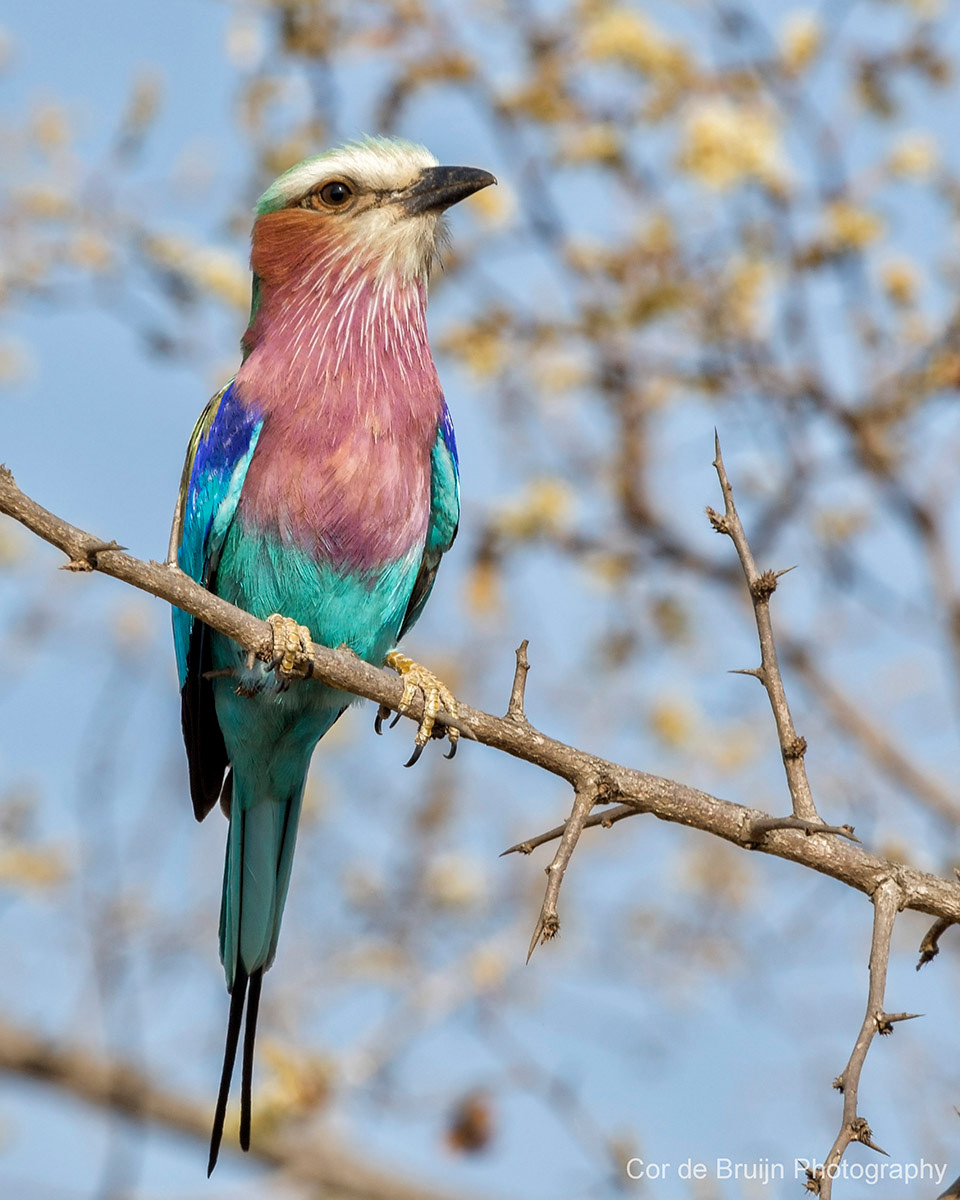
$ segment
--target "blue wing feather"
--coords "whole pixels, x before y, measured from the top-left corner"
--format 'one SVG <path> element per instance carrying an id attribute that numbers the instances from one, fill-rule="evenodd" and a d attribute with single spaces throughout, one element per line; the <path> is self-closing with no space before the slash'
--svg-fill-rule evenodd
<path id="1" fill-rule="evenodd" d="M 259 414 L 238 399 L 232 381 L 211 400 L 198 422 L 188 448 L 178 509 L 179 536 L 175 535 L 178 565 L 189 576 L 205 586 L 209 584 L 236 509 L 245 476 L 263 423 Z M 186 681 L 188 652 L 195 622 L 190 614 L 175 608 L 172 615 L 181 688 Z"/>
<path id="2" fill-rule="evenodd" d="M 189 444 L 182 480 L 173 538 L 179 567 L 203 586 L 210 586 L 238 503 L 246 473 L 262 427 L 262 417 L 239 399 L 231 381 L 208 405 L 197 424 Z M 182 723 L 190 774 L 191 793 L 196 817 L 201 820 L 212 808 L 223 789 L 228 757 L 217 718 L 209 672 L 211 650 L 209 629 L 189 614 L 173 608 L 173 627 L 181 689 Z"/>
<path id="3" fill-rule="evenodd" d="M 432 589 L 442 556 L 452 545 L 457 534 L 460 512 L 459 465 L 454 429 L 449 411 L 444 403 L 431 458 L 431 511 L 424 553 L 400 631 L 401 637 L 410 629 L 420 616 Z"/>

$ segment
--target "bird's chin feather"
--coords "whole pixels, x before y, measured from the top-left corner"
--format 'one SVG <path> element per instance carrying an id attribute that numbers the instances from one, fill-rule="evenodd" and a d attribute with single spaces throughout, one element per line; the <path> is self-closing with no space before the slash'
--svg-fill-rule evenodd
<path id="1" fill-rule="evenodd" d="M 255 222 L 252 243 L 251 266 L 264 286 L 288 286 L 316 272 L 316 266 L 325 261 L 332 267 L 347 263 L 368 273 L 381 284 L 407 285 L 425 282 L 447 236 L 446 220 L 435 211 L 406 216 L 393 205 L 383 205 L 348 214 L 324 214 L 300 208 L 286 209 L 263 215 Z"/>

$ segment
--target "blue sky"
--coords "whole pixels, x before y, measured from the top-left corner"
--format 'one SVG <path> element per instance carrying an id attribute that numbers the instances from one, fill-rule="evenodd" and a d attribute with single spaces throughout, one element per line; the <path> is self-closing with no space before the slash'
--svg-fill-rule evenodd
<path id="1" fill-rule="evenodd" d="M 318 788 L 333 797 L 318 874 L 359 855 L 366 835 L 377 842 L 370 856 L 390 870 L 393 812 L 410 812 L 427 780 L 454 778 L 462 788 L 458 835 L 483 864 L 493 889 L 517 893 L 509 1031 L 534 1059 L 576 1081 L 585 1105 L 608 1133 L 621 1132 L 653 1160 L 673 1163 L 726 1156 L 784 1161 L 827 1150 L 840 1117 L 831 1087 L 862 1016 L 870 911 L 860 896 L 783 863 L 757 863 L 748 954 L 757 957 L 754 971 L 698 971 L 653 950 L 643 936 L 612 948 L 590 934 L 617 919 L 625 903 L 685 911 L 667 864 L 706 838 L 640 821 L 580 848 L 566 890 L 571 932 L 519 971 L 536 907 L 540 862 L 497 858 L 506 827 L 519 837 L 555 824 L 568 801 L 564 790 L 533 770 L 464 748 L 458 774 L 399 774 L 403 737 L 375 740 L 365 711 L 317 771 Z M 216 962 L 215 917 L 223 825 L 194 826 L 188 810 L 166 611 L 108 580 L 55 573 L 56 554 L 34 547 L 0 586 L 0 621 L 19 630 L 25 608 L 56 616 L 56 631 L 35 650 L 20 640 L 10 647 L 14 677 L 0 699 L 0 768 L 6 787 L 40 792 L 42 832 L 80 856 L 88 845 L 153 845 L 147 893 L 184 921 L 184 940 L 207 949 L 154 971 L 133 951 L 114 1023 L 97 1012 L 86 967 L 65 979 L 58 974 L 85 925 L 64 926 L 53 903 L 0 909 L 0 941 L 13 968 L 0 984 L 0 1005 L 19 1018 L 96 1042 L 106 1029 L 156 1069 L 212 1102 L 226 1004 Z M 200 314 L 203 351 L 185 365 L 146 355 L 131 323 L 81 297 L 77 302 L 25 305 L 5 315 L 6 331 L 29 348 L 31 363 L 25 382 L 0 394 L 0 454 L 27 492 L 77 524 L 123 542 L 142 557 L 162 558 L 187 435 L 220 370 L 229 371 L 243 319 Z M 252 165 L 234 121 L 239 78 L 223 54 L 232 6 L 188 0 L 75 3 L 14 4 L 2 17 L 13 54 L 0 79 L 0 104 L 10 125 L 50 100 L 67 107 L 79 173 L 93 187 L 133 81 L 147 68 L 161 79 L 164 103 L 142 160 L 124 185 L 161 227 L 243 252 L 242 238 L 216 225 L 227 191 L 247 203 Z M 493 1045 L 474 1036 L 475 1011 L 454 1015 L 417 1039 L 396 1069 L 425 1114 L 415 1121 L 360 1094 L 345 1101 L 336 1122 L 371 1157 L 457 1188 L 513 1198 L 617 1194 L 597 1180 L 596 1165 L 520 1086 L 504 1090 L 496 1154 L 467 1164 L 437 1151 L 441 1112 L 433 1093 L 503 1072 Z M 112 1151 L 135 1162 L 143 1197 L 282 1195 L 255 1167 L 227 1154 L 209 1186 L 202 1181 L 203 1147 L 160 1132 L 139 1133 L 77 1103 L 11 1078 L 0 1085 L 0 1190 L 26 1200 L 92 1196 Z M 522 636 L 533 637 L 529 711 L 557 736 L 581 736 L 598 750 L 669 770 L 629 713 L 584 727 L 564 695 L 573 667 L 587 659 L 601 601 L 543 554 L 532 554 L 512 587 L 531 604 L 486 630 L 475 654 L 496 664 L 479 671 L 470 702 L 502 710 L 509 688 L 512 649 Z M 865 1077 L 868 1115 L 893 1158 L 918 1157 L 949 1129 L 947 1103 L 904 1113 L 903 1088 L 936 1073 L 934 1034 L 954 1024 L 955 967 L 943 962 L 916 976 L 911 955 L 925 921 L 907 916 L 889 982 L 896 1008 L 926 1013 L 873 1051 Z M 518 465 L 497 443 L 497 412 L 449 362 L 442 367 L 464 463 L 464 535 L 492 497 L 516 489 Z M 322 980 L 324 943 L 338 949 L 336 879 L 305 887 L 309 863 L 303 851 L 288 917 L 290 932 L 319 942 L 315 964 L 279 961 L 269 981 L 281 997 L 294 979 Z M 402 132 L 427 142 L 443 161 L 463 161 L 504 174 L 495 150 L 465 110 L 437 111 L 420 102 Z M 672 502 L 693 521 L 716 497 L 710 462 L 713 415 L 704 408 L 677 430 Z M 445 569 L 413 648 L 456 657 L 468 631 L 460 609 L 460 567 Z M 336 998 L 312 1017 L 318 1044 L 338 1045 L 391 1012 L 382 993 Z M 710 663 L 718 704 L 749 705 L 721 673 L 753 652 L 749 626 L 731 629 L 720 620 L 724 654 Z M 370 778 L 374 832 L 351 824 L 345 803 L 360 755 Z M 158 184 L 184 159 L 206 164 L 209 186 L 178 195 Z M 77 903 L 102 903 L 134 882 L 120 859 Z M 126 622 L 127 686 L 109 675 L 116 619 Z M 442 321 L 470 303 L 454 284 L 439 296 L 432 320 Z M 91 748 L 118 728 L 117 751 L 100 775 Z M 342 134 L 369 127 L 362 96 L 352 98 Z M 455 928 L 429 952 L 438 965 L 452 960 L 460 933 Z M 692 1191 L 672 1174 L 649 1195 L 678 1200 Z M 717 1197 L 797 1195 L 792 1181 L 781 1190 L 753 1193 L 718 1184 Z M 800 926 L 817 959 L 793 957 L 789 932 Z M 670 664 L 653 658 L 648 686 L 669 686 Z M 532 286 L 521 262 L 505 269 L 507 287 Z M 738 912 L 720 910 L 714 932 L 718 946 Z M 709 765 L 698 783 L 732 792 L 737 781 L 712 777 Z M 468 215 L 456 213 L 453 238 L 476 235 Z M 801 610 L 814 583 L 800 579 L 792 602 Z M 200 896 L 207 898 L 207 928 L 193 924 Z M 731 456 L 751 450 L 741 427 Z M 851 1200 L 875 1193 L 852 1186 Z"/>

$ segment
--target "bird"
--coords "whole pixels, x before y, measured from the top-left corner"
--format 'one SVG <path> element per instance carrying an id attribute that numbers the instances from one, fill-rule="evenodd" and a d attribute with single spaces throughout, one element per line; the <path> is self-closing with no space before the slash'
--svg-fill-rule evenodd
<path id="1" fill-rule="evenodd" d="M 245 653 L 237 643 L 180 609 L 172 610 L 183 728 L 194 814 L 201 821 L 219 803 L 228 820 L 219 931 L 220 953 L 230 999 L 223 1064 L 210 1142 L 208 1177 L 218 1160 L 243 1021 L 239 1143 L 249 1150 L 254 1046 L 263 976 L 276 955 L 307 771 L 314 748 L 354 699 L 311 677 L 310 642 L 349 649 L 365 661 L 394 668 L 404 680 L 402 711 L 422 692 L 423 712 L 409 766 L 430 739 L 441 705 L 455 717 L 457 701 L 437 676 L 399 651 L 398 642 L 420 616 L 460 522 L 459 468 L 455 432 L 429 346 L 426 322 L 427 282 L 446 238 L 446 209 L 497 180 L 482 169 L 441 165 L 427 149 L 404 139 L 367 136 L 302 161 L 278 177 L 258 200 L 251 235 L 252 303 L 239 369 L 203 410 L 188 444 L 167 562 L 227 601 L 271 623 L 274 654 L 268 663 Z M 450 727 L 450 758 L 456 749 L 456 730 Z"/>

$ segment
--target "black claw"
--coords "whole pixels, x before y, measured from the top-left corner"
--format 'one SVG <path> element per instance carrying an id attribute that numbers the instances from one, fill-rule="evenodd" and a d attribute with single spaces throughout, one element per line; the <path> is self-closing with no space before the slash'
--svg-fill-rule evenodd
<path id="1" fill-rule="evenodd" d="M 391 722 L 388 728 L 392 729 L 398 724 L 403 713 L 397 712 L 394 718 Z M 390 711 L 388 708 L 388 712 Z"/>
<path id="2" fill-rule="evenodd" d="M 423 750 L 423 746 L 418 744 L 417 744 L 409 760 L 404 765 L 409 768 L 415 765 L 421 757 Z"/>
<path id="3" fill-rule="evenodd" d="M 375 719 L 374 727 L 376 734 L 382 736 L 383 732 L 383 720 L 390 715 L 392 710 L 384 704 L 380 704 Z"/>
<path id="4" fill-rule="evenodd" d="M 448 753 L 444 755 L 444 758 L 451 761 L 456 755 L 459 742 L 460 741 L 456 740 L 450 742 L 450 749 Z"/>

